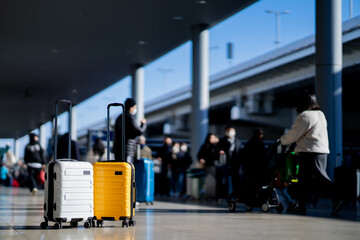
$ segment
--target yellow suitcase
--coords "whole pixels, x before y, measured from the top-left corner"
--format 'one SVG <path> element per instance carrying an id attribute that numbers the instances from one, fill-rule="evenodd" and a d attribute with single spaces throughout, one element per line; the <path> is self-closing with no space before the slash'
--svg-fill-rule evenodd
<path id="1" fill-rule="evenodd" d="M 135 221 L 133 220 L 135 213 L 135 172 L 134 167 L 131 163 L 123 162 L 98 162 L 93 164 L 94 172 L 94 216 L 97 221 L 97 226 L 102 225 L 103 220 L 118 220 L 123 221 L 122 226 L 135 226 Z"/>
<path id="2" fill-rule="evenodd" d="M 113 103 L 108 105 L 107 109 L 108 113 L 108 122 L 107 126 L 108 130 L 107 143 L 107 151 L 108 161 L 104 162 L 97 162 L 93 164 L 94 180 L 94 218 L 97 222 L 98 227 L 103 225 L 103 220 L 122 221 L 122 227 L 135 226 L 136 223 L 134 219 L 135 214 L 136 194 L 135 169 L 132 163 L 125 162 L 124 144 L 122 144 L 122 162 L 109 161 L 110 152 L 109 115 L 110 106 L 122 106 L 124 115 L 124 105 L 119 103 Z M 122 125 L 124 134 L 124 120 Z M 92 225 L 95 225 L 94 220 Z"/>

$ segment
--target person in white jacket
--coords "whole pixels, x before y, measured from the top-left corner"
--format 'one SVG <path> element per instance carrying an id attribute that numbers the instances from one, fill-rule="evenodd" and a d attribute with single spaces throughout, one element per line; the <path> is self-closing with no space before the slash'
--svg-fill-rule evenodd
<path id="1" fill-rule="evenodd" d="M 310 189 L 312 189 L 313 184 L 315 184 L 328 196 L 330 196 L 333 201 L 333 206 L 331 214 L 334 215 L 340 211 L 344 203 L 339 196 L 337 188 L 334 183 L 331 181 L 326 172 L 327 156 L 330 153 L 329 148 L 327 126 L 327 122 L 324 114 L 321 110 L 314 94 L 313 94 L 306 91 L 300 95 L 297 109 L 298 115 L 290 130 L 284 135 L 280 139 L 282 145 L 287 145 L 296 142 L 295 153 L 300 157 L 299 172 L 299 182 L 298 203 L 287 211 L 291 213 L 306 214 L 306 202 L 308 198 Z"/>

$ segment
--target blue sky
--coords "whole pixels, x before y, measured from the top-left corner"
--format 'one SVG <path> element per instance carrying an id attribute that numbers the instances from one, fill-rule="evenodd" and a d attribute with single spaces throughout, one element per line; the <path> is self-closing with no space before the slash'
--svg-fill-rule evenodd
<path id="1" fill-rule="evenodd" d="M 236 64 L 241 63 L 267 52 L 275 49 L 275 15 L 264 12 L 267 10 L 280 11 L 288 10 L 291 13 L 281 15 L 280 24 L 280 41 L 282 46 L 315 33 L 315 0 L 261 0 L 210 29 L 210 75 L 216 73 Z M 145 66 L 145 101 L 158 97 L 165 93 L 187 85 L 191 84 L 191 42 L 187 42 L 155 61 Z M 106 105 L 110 102 L 123 101 L 131 95 L 131 81 L 130 77 L 125 77 L 113 85 L 85 101 L 77 105 L 77 121 L 78 129 L 86 129 L 101 121 L 105 121 L 106 113 Z M 350 0 L 342 0 L 342 15 L 343 21 L 349 19 L 349 4 Z M 233 58 L 230 62 L 226 57 L 226 46 L 228 42 L 233 42 Z M 60 133 L 67 132 L 66 120 L 67 114 L 60 115 Z M 360 13 L 360 1 L 353 0 L 353 15 L 357 17 Z M 0 147 L 4 146 L 7 141 L 13 144 L 13 140 L 9 139 L 0 139 Z M 21 139 L 21 144 L 20 149 L 23 149 L 28 140 L 26 136 Z M 118 110 L 115 109 L 113 113 L 118 114 Z M 47 129 L 50 129 L 50 124 L 47 124 Z"/>

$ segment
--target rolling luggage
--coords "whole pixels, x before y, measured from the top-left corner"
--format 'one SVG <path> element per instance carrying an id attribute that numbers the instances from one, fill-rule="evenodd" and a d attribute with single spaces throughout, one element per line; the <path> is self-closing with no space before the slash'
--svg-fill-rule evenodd
<path id="1" fill-rule="evenodd" d="M 135 176 L 137 193 L 136 196 L 136 201 L 139 202 L 145 202 L 146 204 L 150 203 L 153 204 L 154 198 L 154 163 L 152 160 L 148 159 L 139 159 L 135 164 Z"/>
<path id="2" fill-rule="evenodd" d="M 62 159 L 57 159 L 57 127 L 55 129 L 54 161 L 46 164 L 45 171 L 45 177 L 44 210 L 44 217 L 45 221 L 40 224 L 41 228 L 45 229 L 48 225 L 48 221 L 55 222 L 54 227 L 56 229 L 62 228 L 62 222 L 70 222 L 70 227 L 77 227 L 79 222 L 85 220 L 84 227 L 87 228 L 91 227 L 92 219 L 94 215 L 93 210 L 93 167 L 90 163 L 77 161 L 70 158 L 71 150 L 71 111 L 72 103 L 68 100 L 60 100 L 55 102 L 55 112 L 56 116 L 55 121 L 55 126 L 57 126 L 57 122 L 58 103 L 69 103 L 69 135 L 68 158 Z"/>
<path id="3" fill-rule="evenodd" d="M 97 162 L 93 164 L 94 170 L 94 220 L 97 220 L 97 226 L 102 226 L 104 220 L 118 221 L 122 221 L 122 227 L 135 226 L 136 222 L 133 220 L 135 213 L 136 186 L 135 181 L 135 169 L 132 163 L 125 162 L 125 125 L 124 117 L 122 119 L 122 162 L 109 161 L 110 151 L 110 106 L 121 106 L 123 109 L 123 115 L 125 117 L 124 105 L 119 103 L 112 103 L 107 106 L 107 128 L 108 132 L 107 137 L 107 162 Z"/>

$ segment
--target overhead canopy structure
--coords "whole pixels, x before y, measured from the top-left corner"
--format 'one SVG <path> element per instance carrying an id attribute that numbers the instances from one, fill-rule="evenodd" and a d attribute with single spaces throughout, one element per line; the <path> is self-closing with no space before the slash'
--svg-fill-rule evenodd
<path id="1" fill-rule="evenodd" d="M 258 0 L 213 0 L 209 1 L 199 0 L 161 0 L 151 1 L 145 0 L 123 1 L 113 0 L 103 1 L 97 0 L 75 1 L 65 0 L 61 1 L 47 0 L 32 1 L 10 0 L 0 1 L 0 138 L 17 138 L 23 136 L 33 129 L 50 120 L 53 116 L 53 106 L 56 99 L 68 98 L 77 103 L 83 101 L 130 74 L 130 64 L 147 64 L 172 50 L 190 39 L 190 25 L 207 23 L 212 26 L 252 4 Z"/>

